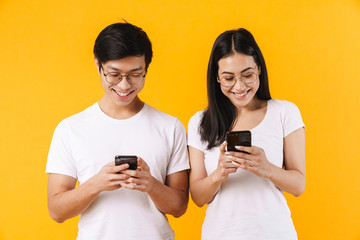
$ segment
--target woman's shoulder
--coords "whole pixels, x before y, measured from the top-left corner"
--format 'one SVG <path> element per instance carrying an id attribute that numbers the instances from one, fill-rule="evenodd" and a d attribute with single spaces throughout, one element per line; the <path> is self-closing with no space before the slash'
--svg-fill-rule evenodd
<path id="1" fill-rule="evenodd" d="M 198 122 L 196 123 L 200 122 L 200 121 L 202 118 L 206 110 L 202 110 L 197 112 L 190 118 L 189 123 L 192 122 Z"/>
<path id="2" fill-rule="evenodd" d="M 270 99 L 269 101 L 268 99 L 268 104 L 275 108 L 277 108 L 282 111 L 286 111 L 290 110 L 290 111 L 294 110 L 298 110 L 298 109 L 297 105 L 292 102 L 288 101 L 288 100 Z"/>
<path id="3" fill-rule="evenodd" d="M 187 127 L 189 134 L 190 132 L 199 133 L 199 128 L 203 115 L 206 110 L 202 110 L 197 112 L 189 119 L 188 124 L 188 129 Z"/>
<path id="4" fill-rule="evenodd" d="M 285 100 L 271 99 L 269 102 L 272 114 L 276 114 L 276 115 L 280 116 L 282 124 L 283 124 L 284 128 L 288 128 L 292 130 L 302 126 L 304 126 L 299 108 L 298 109 L 297 105 L 289 101 Z M 283 136 L 285 136 L 289 133 L 287 133 Z"/>

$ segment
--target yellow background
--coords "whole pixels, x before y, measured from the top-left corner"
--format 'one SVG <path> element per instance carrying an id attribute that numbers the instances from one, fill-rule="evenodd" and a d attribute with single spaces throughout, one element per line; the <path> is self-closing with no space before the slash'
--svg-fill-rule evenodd
<path id="1" fill-rule="evenodd" d="M 121 0 L 103 1 L 0 0 L 0 134 L 0 239 L 76 239 L 78 217 L 59 225 L 48 217 L 46 198 L 47 176 L 44 172 L 48 150 L 54 129 L 61 120 L 90 106 L 102 96 L 102 90 L 93 60 L 92 49 L 95 38 L 105 26 L 124 19 L 143 28 L 148 34 L 153 44 L 154 56 L 141 98 L 154 107 L 178 117 L 186 126 L 189 119 L 194 113 L 206 107 L 206 85 L 205 81 L 208 58 L 215 38 L 222 32 L 229 29 L 244 27 L 253 33 L 263 53 L 267 63 L 272 97 L 292 101 L 300 108 L 306 127 L 307 187 L 304 194 L 298 198 L 286 194 L 299 239 L 360 239 L 360 179 L 359 175 L 360 163 L 359 153 L 360 141 L 360 98 L 358 94 L 360 87 L 360 0 L 266 1 L 257 0 L 239 1 L 229 0 L 173 1 Z M 199 239 L 205 208 L 199 209 L 190 201 L 187 213 L 179 219 L 169 218 L 178 239 Z"/>

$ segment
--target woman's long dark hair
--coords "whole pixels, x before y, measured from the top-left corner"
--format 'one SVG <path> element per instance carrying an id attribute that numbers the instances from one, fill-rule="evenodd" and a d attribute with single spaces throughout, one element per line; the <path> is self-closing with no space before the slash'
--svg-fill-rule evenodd
<path id="1" fill-rule="evenodd" d="M 253 58 L 255 63 L 260 67 L 261 71 L 259 78 L 260 83 L 259 88 L 256 93 L 257 97 L 262 100 L 267 100 L 271 99 L 269 88 L 267 71 L 265 61 L 261 52 L 254 38 L 250 32 L 245 29 L 241 28 L 236 30 L 227 31 L 221 34 L 216 40 L 212 49 L 209 61 L 207 75 L 208 107 L 204 112 L 199 127 L 199 132 L 201 136 L 201 140 L 207 143 L 207 148 L 210 149 L 219 145 L 226 139 L 226 132 L 232 128 L 237 116 L 237 112 L 236 108 L 232 103 L 222 92 L 219 83 L 217 82 L 218 70 L 218 63 L 220 59 L 227 57 L 235 53 L 240 53 L 254 57 Z"/>

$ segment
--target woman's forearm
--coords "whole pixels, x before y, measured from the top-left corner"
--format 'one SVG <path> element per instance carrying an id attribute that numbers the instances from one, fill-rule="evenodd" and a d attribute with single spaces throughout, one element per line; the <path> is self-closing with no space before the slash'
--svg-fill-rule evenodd
<path id="1" fill-rule="evenodd" d="M 268 177 L 269 180 L 277 187 L 281 190 L 289 193 L 297 197 L 301 195 L 304 192 L 305 188 L 305 177 L 300 171 L 296 170 L 286 170 L 281 168 L 274 165 L 272 165 L 272 168 L 271 173 Z"/>
<path id="2" fill-rule="evenodd" d="M 219 190 L 219 189 L 221 185 L 221 181 L 217 180 L 215 176 L 215 172 L 213 172 L 213 173 L 205 178 L 198 180 L 194 180 L 190 185 L 190 192 L 193 200 L 197 206 L 201 207 L 206 204 L 210 203 L 214 198 Z"/>

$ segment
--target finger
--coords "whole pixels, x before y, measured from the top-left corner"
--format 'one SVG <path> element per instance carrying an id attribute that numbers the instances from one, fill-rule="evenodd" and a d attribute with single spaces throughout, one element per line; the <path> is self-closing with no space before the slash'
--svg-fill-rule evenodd
<path id="1" fill-rule="evenodd" d="M 126 183 L 128 183 L 127 180 L 116 180 L 118 181 L 114 181 L 113 180 L 112 185 L 116 186 L 121 187 L 121 184 Z"/>
<path id="2" fill-rule="evenodd" d="M 232 173 L 236 172 L 237 168 L 238 167 L 234 167 L 232 168 L 221 168 L 219 172 L 221 176 L 226 176 L 230 174 L 231 173 Z"/>
<path id="3" fill-rule="evenodd" d="M 258 172 L 258 168 L 245 165 L 241 165 L 239 168 L 252 172 L 252 173 L 257 174 Z"/>
<path id="4" fill-rule="evenodd" d="M 241 163 L 245 160 L 246 160 L 245 158 L 241 157 L 239 157 L 239 155 L 236 156 L 234 151 L 234 154 L 230 155 L 227 155 L 227 158 L 231 160 L 231 162 L 236 162 Z"/>
<path id="5" fill-rule="evenodd" d="M 235 157 L 238 158 L 247 159 L 252 160 L 253 158 L 253 156 L 249 154 L 240 152 L 231 151 L 229 152 L 225 152 L 225 155 L 229 158 L 231 159 Z"/>
<path id="6" fill-rule="evenodd" d="M 245 161 L 241 164 L 246 166 L 249 167 L 256 167 L 256 169 L 259 165 L 260 164 L 256 161 L 252 160 L 242 159 Z"/>
<path id="7" fill-rule="evenodd" d="M 145 185 L 145 184 L 144 180 L 138 178 L 134 178 L 132 177 L 128 179 L 127 182 L 130 183 L 138 185 Z"/>
<path id="8" fill-rule="evenodd" d="M 227 162 L 231 162 L 233 160 L 231 158 L 233 157 L 229 156 L 231 157 L 227 156 L 221 156 L 219 159 L 219 163 Z"/>
<path id="9" fill-rule="evenodd" d="M 142 185 L 137 185 L 130 183 L 121 183 L 121 186 L 124 188 L 132 190 L 137 190 L 144 191 L 145 187 Z"/>
<path id="10" fill-rule="evenodd" d="M 126 170 L 121 171 L 122 174 L 126 174 L 132 177 L 138 177 L 139 173 L 139 169 L 135 170 L 126 169 Z"/>
<path id="11" fill-rule="evenodd" d="M 219 166 L 223 168 L 232 168 L 237 167 L 237 164 L 239 164 L 235 162 L 231 159 L 229 158 L 228 157 L 226 161 L 221 161 L 219 162 Z"/>
<path id="12" fill-rule="evenodd" d="M 231 163 L 228 163 L 227 168 L 237 168 L 241 165 L 240 164 L 234 161 L 231 161 Z"/>
<path id="13" fill-rule="evenodd" d="M 239 164 L 240 163 L 235 162 L 230 159 L 231 160 L 227 161 L 220 162 L 220 166 L 226 168 L 237 168 Z"/>
<path id="14" fill-rule="evenodd" d="M 122 183 L 115 182 L 113 183 L 112 184 L 112 190 L 118 189 L 122 187 L 121 184 Z"/>
<path id="15" fill-rule="evenodd" d="M 145 170 L 149 170 L 149 168 L 147 164 L 142 158 L 138 157 L 138 165 L 140 168 L 141 169 L 147 171 Z"/>
<path id="16" fill-rule="evenodd" d="M 226 169 L 225 173 L 227 174 L 225 175 L 228 175 L 232 173 L 235 173 L 236 172 L 238 168 L 236 167 L 232 168 L 230 168 Z"/>
<path id="17" fill-rule="evenodd" d="M 220 145 L 220 149 L 219 147 L 220 151 L 221 152 L 219 153 L 224 154 L 226 150 L 227 142 L 225 141 Z"/>
<path id="18" fill-rule="evenodd" d="M 116 165 L 112 166 L 111 172 L 113 173 L 117 173 L 122 171 L 128 168 L 129 166 L 130 165 L 126 163 L 121 165 L 115 166 Z"/>
<path id="19" fill-rule="evenodd" d="M 219 163 L 217 163 L 221 166 L 222 166 L 227 163 L 231 163 L 232 161 L 232 159 L 228 157 L 222 157 L 219 159 Z"/>
<path id="20" fill-rule="evenodd" d="M 230 159 L 231 159 L 233 164 L 236 163 L 239 165 L 243 165 L 252 166 L 252 167 L 254 166 L 258 166 L 258 162 L 253 160 L 254 159 L 249 159 L 249 156 L 248 159 L 243 158 L 239 157 L 231 156 L 226 156 Z M 247 154 L 243 154 L 243 156 L 249 155 Z"/>
<path id="21" fill-rule="evenodd" d="M 253 147 L 239 146 L 235 146 L 236 149 L 242 151 L 248 152 L 249 154 L 253 154 L 255 153 L 255 149 Z"/>
<path id="22" fill-rule="evenodd" d="M 232 161 L 233 165 L 234 164 L 236 163 L 237 165 L 241 164 L 245 164 L 246 163 L 246 159 L 241 158 L 232 156 L 229 156 L 229 157 Z"/>
<path id="23" fill-rule="evenodd" d="M 128 189 L 134 189 L 134 186 L 136 185 L 132 184 L 131 184 L 127 182 L 124 182 L 120 183 L 121 187 Z"/>
<path id="24" fill-rule="evenodd" d="M 117 174 L 113 174 L 111 177 L 111 181 L 116 181 L 123 180 L 121 181 L 129 179 L 131 176 L 127 174 L 119 173 L 115 173 Z"/>

